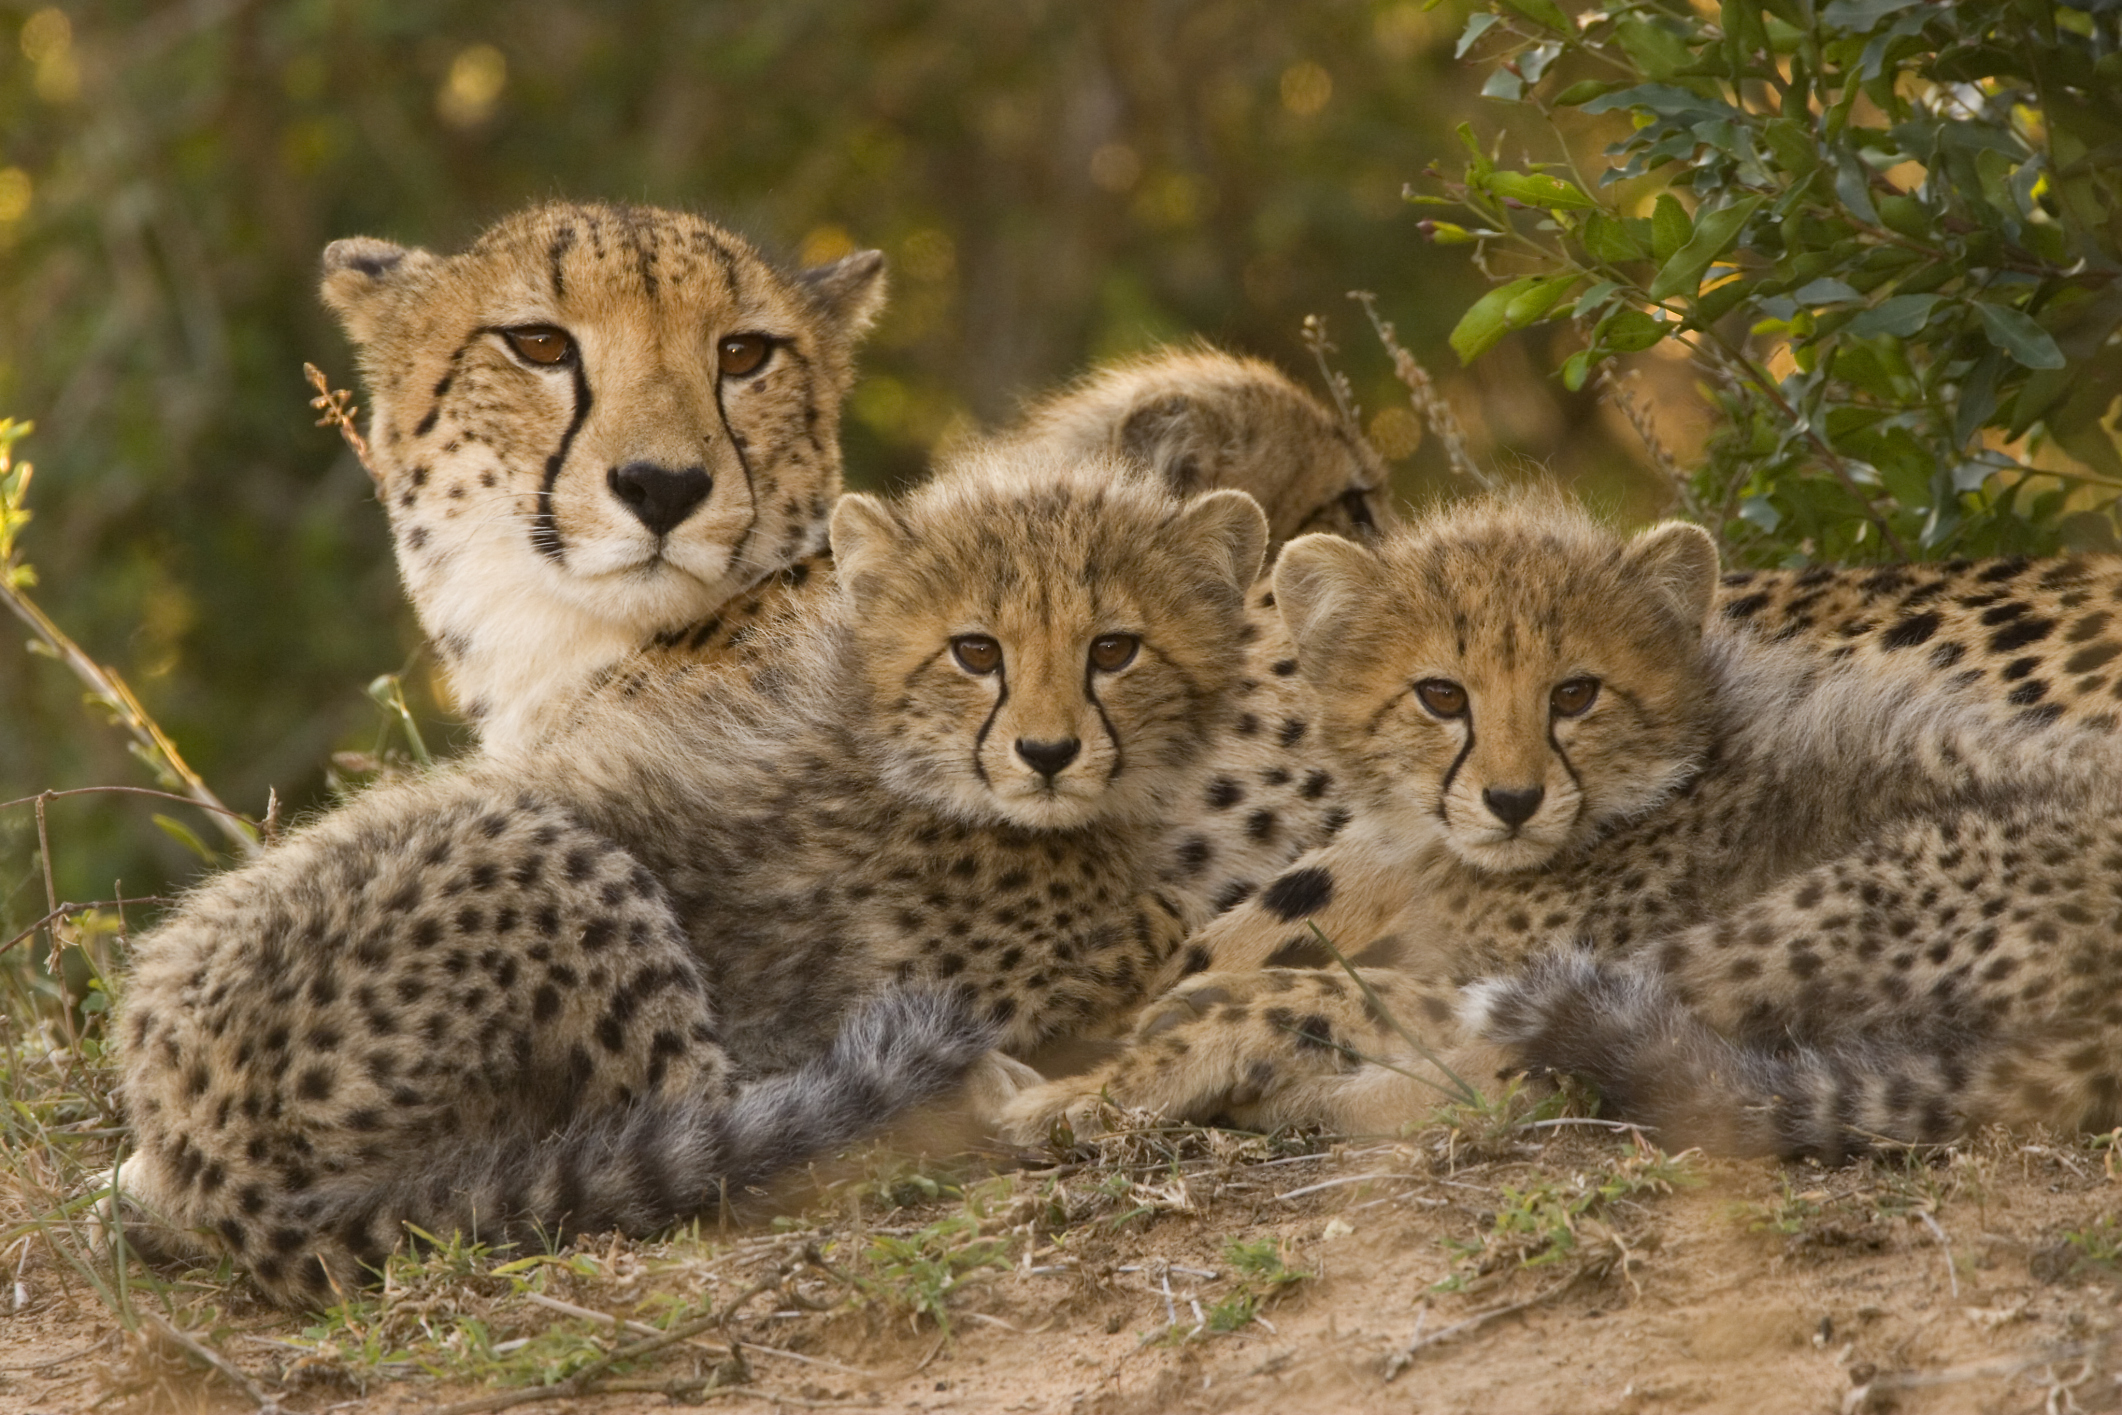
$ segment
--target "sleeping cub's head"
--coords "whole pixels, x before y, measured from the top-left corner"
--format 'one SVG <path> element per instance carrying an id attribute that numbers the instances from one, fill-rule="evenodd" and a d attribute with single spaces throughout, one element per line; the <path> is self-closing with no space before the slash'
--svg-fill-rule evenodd
<path id="1" fill-rule="evenodd" d="M 1123 463 L 1022 449 L 975 451 L 899 505 L 856 494 L 839 501 L 830 529 L 854 660 L 859 728 L 892 788 L 970 823 L 1063 829 L 1159 812 L 1189 766 L 1223 727 L 1227 697 L 1241 668 L 1246 630 L 1244 593 L 1258 572 L 1267 531 L 1262 512 L 1243 492 L 1219 491 L 1185 502 Z"/>
<path id="2" fill-rule="evenodd" d="M 1698 768 L 1709 739 L 1709 696 L 1701 643 L 1718 577 L 1715 545 L 1699 527 L 1667 522 L 1630 539 L 1606 530 L 1557 496 L 1474 502 L 1391 536 L 1376 551 L 1329 536 L 1304 536 L 1285 547 L 1274 571 L 1274 593 L 1297 648 L 1300 669 L 1321 697 L 1321 720 L 1332 746 L 1347 760 L 1372 812 L 1415 837 L 1436 833 L 1465 862 L 1488 872 L 1534 868 L 1617 821 L 1649 812 Z"/>

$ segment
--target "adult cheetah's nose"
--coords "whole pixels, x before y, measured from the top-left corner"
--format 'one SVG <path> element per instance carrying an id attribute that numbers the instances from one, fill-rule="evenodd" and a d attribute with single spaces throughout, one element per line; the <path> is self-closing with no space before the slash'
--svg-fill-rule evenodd
<path id="1" fill-rule="evenodd" d="M 1080 751 L 1080 741 L 1073 738 L 1050 742 L 1029 741 L 1021 738 L 1014 742 L 1015 752 L 1037 771 L 1050 780 L 1073 761 Z"/>
<path id="2" fill-rule="evenodd" d="M 696 465 L 676 471 L 650 462 L 636 461 L 613 468 L 607 476 L 611 491 L 655 536 L 665 536 L 711 494 L 712 479 L 703 467 Z"/>
<path id="3" fill-rule="evenodd" d="M 1506 825 L 1515 828 L 1522 825 L 1536 813 L 1544 799 L 1544 787 L 1537 785 L 1528 788 L 1512 790 L 1491 787 L 1483 789 L 1482 800 L 1492 814 Z"/>

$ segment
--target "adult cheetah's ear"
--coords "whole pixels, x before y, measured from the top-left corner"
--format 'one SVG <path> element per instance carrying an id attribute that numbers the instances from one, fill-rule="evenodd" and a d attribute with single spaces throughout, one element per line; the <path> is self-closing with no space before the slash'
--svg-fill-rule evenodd
<path id="1" fill-rule="evenodd" d="M 1719 579 L 1718 553 L 1714 541 L 1704 529 L 1688 522 L 1670 521 L 1656 525 L 1638 535 L 1627 547 L 1626 560 L 1636 571 L 1645 575 L 1663 592 L 1686 623 L 1699 626 L 1709 620 Z"/>
<path id="2" fill-rule="evenodd" d="M 837 501 L 830 519 L 829 536 L 836 575 L 844 593 L 858 603 L 872 596 L 881 571 L 897 556 L 908 535 L 885 501 L 865 494 L 849 493 Z"/>
<path id="3" fill-rule="evenodd" d="M 853 338 L 867 331 L 883 308 L 887 293 L 886 258 L 880 250 L 863 250 L 826 265 L 803 270 L 794 277 L 813 304 L 840 324 L 843 333 Z"/>
<path id="4" fill-rule="evenodd" d="M 1313 664 L 1325 662 L 1334 647 L 1348 640 L 1350 627 L 1375 616 L 1384 587 L 1383 564 L 1371 550 L 1337 535 L 1313 533 L 1295 538 L 1283 547 L 1275 563 L 1272 580 L 1276 604 L 1309 675 Z"/>
<path id="5" fill-rule="evenodd" d="M 336 313 L 349 337 L 359 346 L 373 342 L 383 301 L 377 297 L 398 286 L 410 272 L 436 263 L 437 258 L 425 250 L 409 249 L 377 238 L 355 237 L 333 241 L 324 251 L 320 293 L 324 303 Z"/>
<path id="6" fill-rule="evenodd" d="M 1173 522 L 1180 534 L 1205 548 L 1217 574 L 1242 597 L 1259 576 L 1267 535 L 1266 517 L 1255 500 L 1245 492 L 1224 488 L 1187 501 Z"/>

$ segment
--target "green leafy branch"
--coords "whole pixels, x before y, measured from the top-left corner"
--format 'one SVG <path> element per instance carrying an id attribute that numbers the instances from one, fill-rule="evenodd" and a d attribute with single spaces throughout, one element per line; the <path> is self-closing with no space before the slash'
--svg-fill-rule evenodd
<path id="1" fill-rule="evenodd" d="M 1912 0 L 1776 0 L 1715 10 L 1644 0 L 1571 17 L 1551 0 L 1511 0 L 1469 19 L 1458 53 L 1481 49 L 1494 63 L 1483 93 L 1534 111 L 1562 160 L 1507 165 L 1462 125 L 1467 158 L 1457 174 L 1432 168 L 1443 194 L 1412 199 L 1463 208 L 1470 220 L 1421 223 L 1433 242 L 1474 244 L 1477 263 L 1500 282 L 1459 321 L 1451 343 L 1469 363 L 1514 330 L 1568 317 L 1586 338 L 1561 371 L 1573 390 L 1613 359 L 1672 342 L 1706 374 L 1722 420 L 1688 497 L 1741 556 L 1766 561 L 2113 547 L 2122 462 L 2109 414 L 2122 390 L 2122 9 L 2104 0 L 2075 9 L 2021 0 L 1938 5 Z M 1580 167 L 1571 144 L 1624 116 L 1629 124 L 1595 177 Z"/>

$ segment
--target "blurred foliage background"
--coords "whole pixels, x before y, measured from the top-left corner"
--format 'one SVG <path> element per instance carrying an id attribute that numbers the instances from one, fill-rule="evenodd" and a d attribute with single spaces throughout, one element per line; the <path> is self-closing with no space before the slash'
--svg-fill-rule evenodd
<path id="1" fill-rule="evenodd" d="M 1567 394 L 1550 374 L 1574 336 L 1531 329 L 1461 373 L 1444 337 L 1485 284 L 1459 255 L 1424 244 L 1402 186 L 1456 147 L 1452 127 L 1479 112 L 1482 75 L 1452 60 L 1469 5 L 1342 0 L 785 0 L 769 6 L 636 0 L 290 0 L 0 6 L 0 412 L 37 422 L 21 453 L 39 466 L 23 553 L 41 572 L 40 603 L 96 657 L 117 667 L 222 797 L 256 815 L 272 786 L 293 811 L 322 803 L 331 752 L 377 747 L 386 721 L 363 685 L 403 666 L 417 698 L 426 678 L 367 478 L 305 407 L 304 359 L 351 386 L 351 357 L 314 297 L 315 258 L 329 239 L 359 232 L 452 249 L 518 203 L 560 195 L 696 207 L 804 264 L 873 244 L 893 259 L 895 301 L 870 346 L 845 433 L 852 482 L 876 487 L 919 475 L 926 447 L 955 425 L 992 423 L 1093 359 L 1198 333 L 1310 375 L 1302 318 L 1326 316 L 1372 432 L 1414 496 L 1449 477 L 1346 291 L 1373 288 L 1410 348 L 1441 376 L 1482 460 L 1549 467 L 1642 516 L 1663 505 L 1627 429 L 1589 393 Z M 74 678 L 8 643 L 0 653 L 0 800 L 49 788 L 146 779 L 121 738 L 84 714 Z M 153 892 L 199 868 L 132 803 L 105 797 L 51 806 L 60 897 Z M 0 811 L 0 925 L 43 912 L 29 811 Z M 452 739 L 445 714 L 418 700 L 432 742 Z"/>

